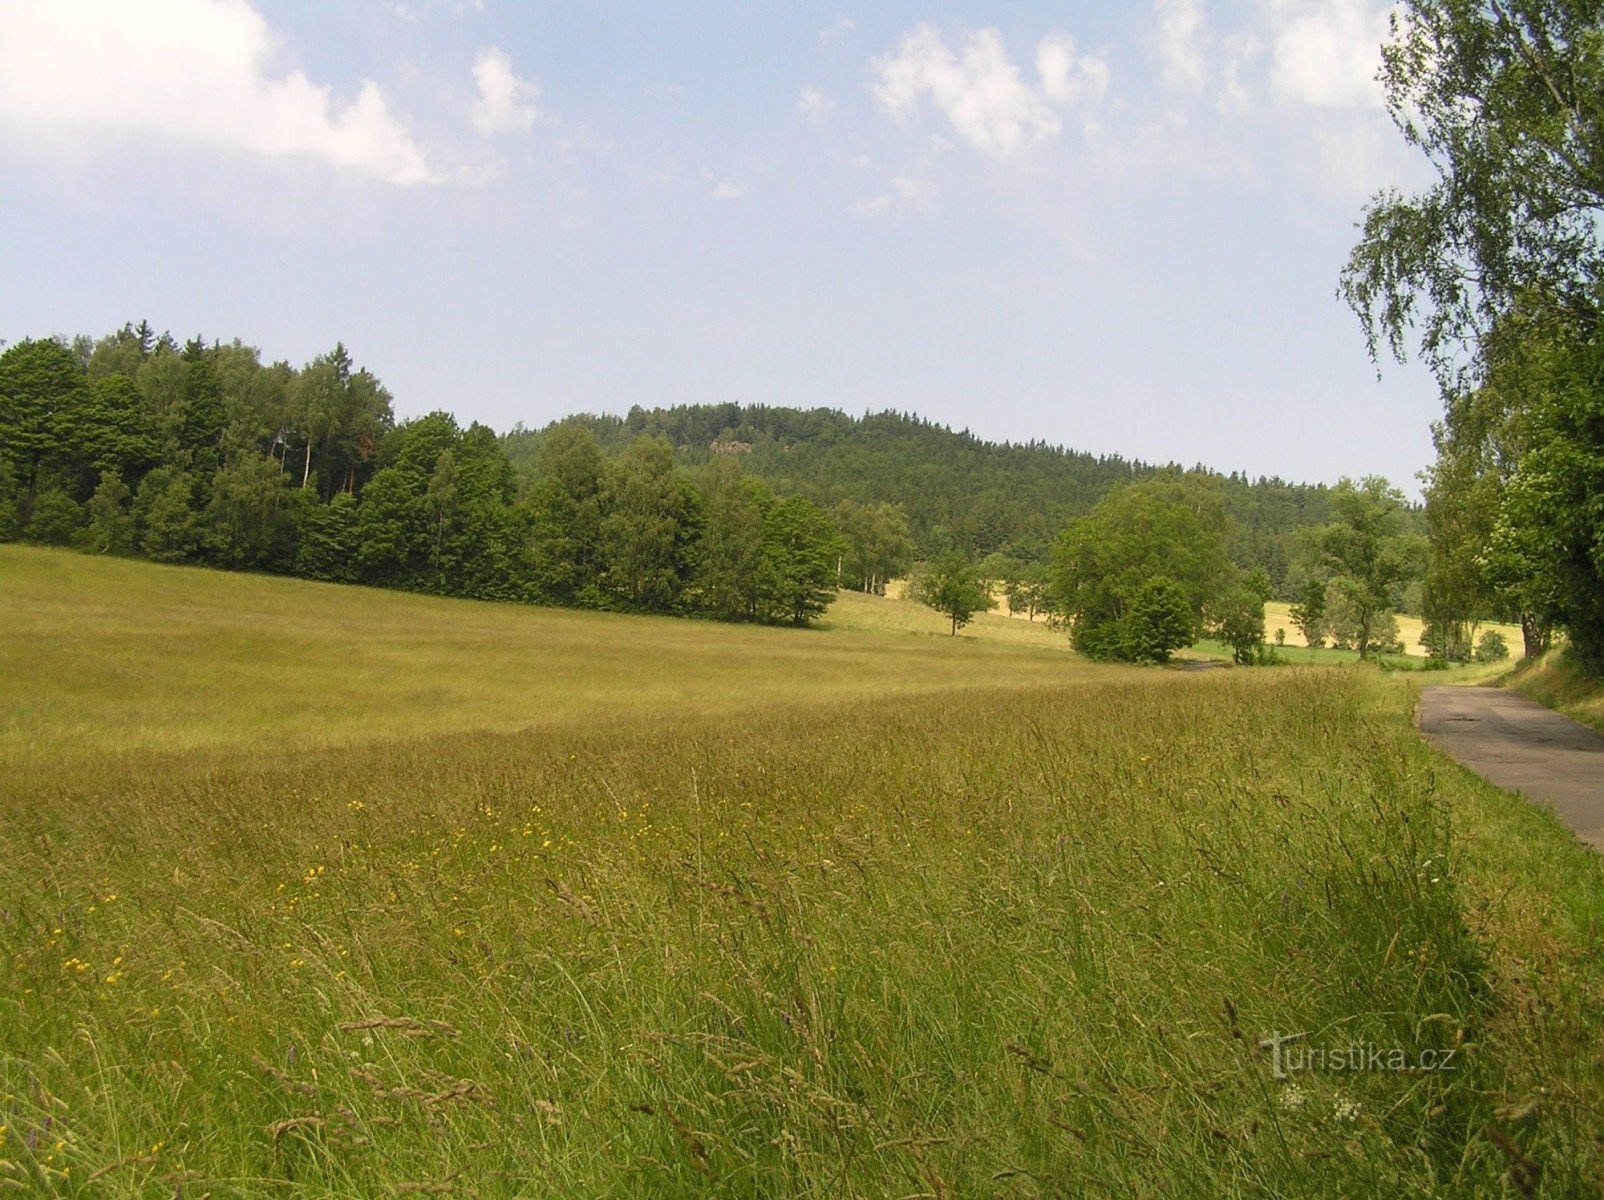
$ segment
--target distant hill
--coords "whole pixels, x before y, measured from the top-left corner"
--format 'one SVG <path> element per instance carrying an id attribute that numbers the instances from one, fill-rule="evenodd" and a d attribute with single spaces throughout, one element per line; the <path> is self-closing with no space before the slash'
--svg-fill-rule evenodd
<path id="1" fill-rule="evenodd" d="M 700 467 L 722 452 L 739 456 L 748 473 L 766 480 L 778 493 L 803 495 L 826 507 L 846 498 L 862 503 L 891 502 L 902 506 L 922 551 L 929 552 L 952 544 L 978 555 L 1004 550 L 1025 558 L 1038 558 L 1068 521 L 1086 512 L 1114 486 L 1167 468 L 1114 456 L 1098 456 L 1040 442 L 993 442 L 911 415 L 891 411 L 856 417 L 834 410 L 727 404 L 632 410 L 626 418 L 586 415 L 569 418 L 589 429 L 609 454 L 640 434 L 663 434 L 674 446 L 681 464 Z M 1280 593 L 1285 583 L 1293 529 L 1326 520 L 1326 487 L 1207 472 L 1219 478 L 1238 529 L 1237 560 L 1246 567 L 1263 566 Z M 533 471 L 543 430 L 518 428 L 502 439 L 509 457 L 520 471 Z"/>

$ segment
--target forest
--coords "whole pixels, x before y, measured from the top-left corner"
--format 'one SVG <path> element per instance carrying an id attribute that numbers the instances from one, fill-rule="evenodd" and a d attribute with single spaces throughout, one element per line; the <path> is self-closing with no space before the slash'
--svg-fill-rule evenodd
<path id="1" fill-rule="evenodd" d="M 1115 456 L 1094 456 L 1041 442 L 997 443 L 908 414 L 890 411 L 853 417 L 836 410 L 726 404 L 631 410 L 624 418 L 591 415 L 567 419 L 584 425 L 604 448 L 617 449 L 642 434 L 663 436 L 674 446 L 679 463 L 692 469 L 721 456 L 740 457 L 746 471 L 783 493 L 803 495 L 823 507 L 895 505 L 905 514 L 916 558 L 933 558 L 955 549 L 977 560 L 993 553 L 1029 562 L 1045 559 L 1051 542 L 1073 518 L 1085 515 L 1114 486 L 1181 470 L 1180 464 L 1152 465 Z M 1321 525 L 1327 518 L 1328 487 L 1232 473 L 1224 476 L 1199 465 L 1192 472 L 1216 480 L 1231 524 L 1231 556 L 1247 569 L 1263 569 L 1277 598 L 1292 599 L 1297 529 Z M 515 429 L 504 439 L 510 458 L 521 471 L 534 471 L 545 430 Z"/>
<path id="2" fill-rule="evenodd" d="M 521 483 L 495 432 L 439 412 L 397 424 L 387 389 L 340 345 L 297 370 L 241 343 L 177 342 L 141 323 L 96 340 L 24 340 L 0 354 L 0 537 L 119 554 L 463 597 L 802 624 L 819 615 L 833 595 L 841 562 L 837 534 L 827 515 L 803 496 L 779 496 L 726 460 L 692 477 L 678 469 L 666 440 L 641 436 L 606 458 L 586 430 L 574 426 L 547 440 L 536 476 Z"/>
<path id="3" fill-rule="evenodd" d="M 388 389 L 341 345 L 300 367 L 269 361 L 243 341 L 177 340 L 141 321 L 102 337 L 23 339 L 0 353 L 0 537 L 87 551 L 482 599 L 803 625 L 822 613 L 838 586 L 876 592 L 925 563 L 954 558 L 1019 607 L 1068 615 L 1050 564 L 1056 539 L 1114 490 L 1185 477 L 1207 494 L 1220 561 L 1253 578 L 1258 595 L 1290 598 L 1309 574 L 1298 565 L 1308 536 L 1329 514 L 1330 489 L 1099 458 L 1041 444 L 996 444 L 897 412 L 854 418 L 835 411 L 723 406 L 632 412 L 624 418 L 581 416 L 504 436 L 441 412 L 397 422 Z M 1192 620 L 1200 632 L 1208 617 L 1200 598 Z"/>

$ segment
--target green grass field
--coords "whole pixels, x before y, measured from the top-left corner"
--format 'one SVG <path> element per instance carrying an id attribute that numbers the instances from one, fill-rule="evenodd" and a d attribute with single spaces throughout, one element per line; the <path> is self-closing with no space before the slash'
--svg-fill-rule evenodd
<path id="1" fill-rule="evenodd" d="M 789 631 L 481 605 L 0 547 L 0 1194 L 92 1197 L 619 1196 L 1448 1196 L 1596 1194 L 1604 1166 L 1604 867 L 1549 817 L 1468 777 L 1413 736 L 1409 681 L 1358 670 L 1150 671 L 1094 667 L 1032 632 L 941 638 L 870 598 L 844 598 L 821 630 Z M 1279 1080 L 1259 1041 L 1279 1031 L 1314 1049 L 1361 1045 L 1448 1058 L 1452 1071 L 1310 1069 Z"/>

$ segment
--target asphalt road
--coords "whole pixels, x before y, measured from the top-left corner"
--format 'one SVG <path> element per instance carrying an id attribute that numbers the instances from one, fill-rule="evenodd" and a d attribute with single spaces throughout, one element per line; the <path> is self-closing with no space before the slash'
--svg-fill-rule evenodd
<path id="1" fill-rule="evenodd" d="M 1549 807 L 1583 840 L 1604 851 L 1604 736 L 1516 693 L 1501 688 L 1434 686 L 1423 689 L 1417 716 L 1420 730 L 1427 740 L 1491 783 Z"/>

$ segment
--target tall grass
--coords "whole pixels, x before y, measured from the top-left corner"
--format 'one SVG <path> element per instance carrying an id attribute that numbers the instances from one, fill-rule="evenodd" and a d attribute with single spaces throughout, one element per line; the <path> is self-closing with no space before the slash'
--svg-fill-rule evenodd
<path id="1" fill-rule="evenodd" d="M 932 659 L 940 683 L 865 700 L 802 677 L 791 695 L 743 694 L 742 705 L 588 704 L 585 719 L 506 729 L 316 738 L 269 756 L 247 741 L 190 755 L 128 742 L 108 761 L 85 736 L 49 782 L 36 774 L 0 794 L 0 1192 L 64 1196 L 615 1196 L 1484 1195 L 1505 1189 L 1584 1194 L 1599 1175 L 1599 870 L 1546 819 L 1444 767 L 1408 730 L 1406 692 L 1353 672 L 1073 673 L 973 682 L 994 658 L 969 646 L 970 682 Z M 1452 1071 L 1310 1071 L 1277 1080 L 1260 1042 L 1273 1032 L 1452 1056 Z M 448 639 L 480 606 L 417 603 L 418 636 Z M 589 644 L 634 625 L 592 616 L 581 627 Z M 638 691 L 662 688 L 661 665 L 640 659 Z M 797 633 L 793 644 L 841 654 L 828 637 Z M 729 631 L 697 625 L 711 653 Z M 19 729 L 50 718 L 8 709 Z"/>
<path id="2" fill-rule="evenodd" d="M 1537 661 L 1522 664 L 1503 681 L 1513 689 L 1578 721 L 1604 732 L 1604 686 L 1596 676 L 1591 676 L 1576 663 L 1567 645 L 1561 645 L 1545 654 Z"/>

